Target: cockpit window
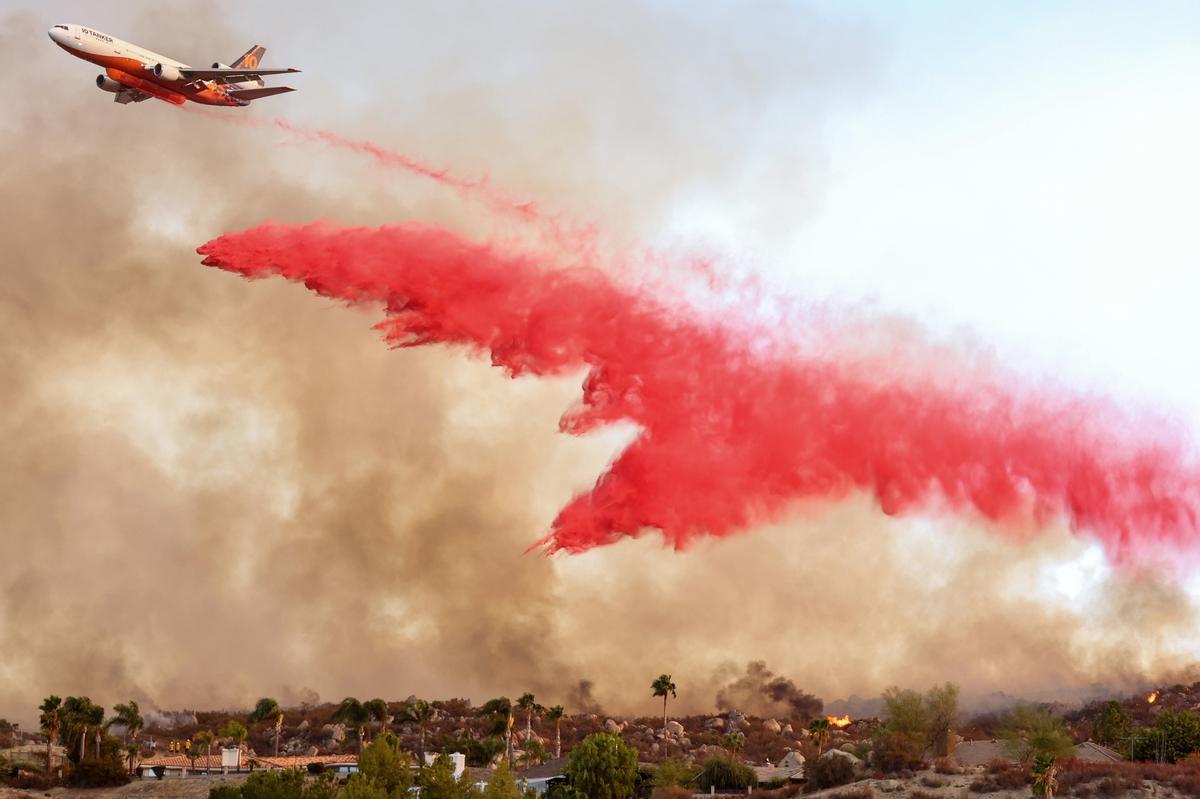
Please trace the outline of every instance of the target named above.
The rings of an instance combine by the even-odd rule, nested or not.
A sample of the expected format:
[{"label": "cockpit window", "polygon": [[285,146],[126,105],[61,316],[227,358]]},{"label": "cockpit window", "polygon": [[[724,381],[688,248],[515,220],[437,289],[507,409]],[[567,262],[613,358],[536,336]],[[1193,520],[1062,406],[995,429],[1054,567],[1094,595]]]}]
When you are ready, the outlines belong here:
[{"label": "cockpit window", "polygon": [[65,25],[56,25],[53,27],[67,31],[68,29],[69,28]]}]

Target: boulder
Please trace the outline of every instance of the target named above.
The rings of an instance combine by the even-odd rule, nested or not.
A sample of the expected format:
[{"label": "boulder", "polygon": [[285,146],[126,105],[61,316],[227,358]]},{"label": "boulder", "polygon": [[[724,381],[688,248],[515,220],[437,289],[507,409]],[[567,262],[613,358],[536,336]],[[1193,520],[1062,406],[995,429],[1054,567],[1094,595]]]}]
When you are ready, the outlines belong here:
[{"label": "boulder", "polygon": [[295,729],[299,732],[304,732],[308,731],[311,725],[308,719],[304,719]]},{"label": "boulder", "polygon": [[781,732],[783,734],[790,735],[794,734],[793,728],[790,723],[783,726]]},{"label": "boulder", "polygon": [[620,733],[623,729],[623,725],[611,718],[604,721],[604,729],[606,733]]},{"label": "boulder", "polygon": [[763,722],[763,727],[766,731],[777,734],[782,731],[782,726],[775,718],[770,718]]},{"label": "boulder", "polygon": [[853,766],[857,767],[861,764],[861,760],[855,754],[839,749],[830,749],[821,755],[821,759],[828,759],[832,757],[842,757],[847,759]]},{"label": "boulder", "polygon": [[894,792],[900,790],[902,786],[901,781],[894,779],[880,780],[875,784],[882,792]]},{"label": "boulder", "polygon": [[741,711],[734,709],[727,714],[727,725],[733,730],[741,729],[745,722],[745,716]]},{"label": "boulder", "polygon": [[668,734],[677,737],[683,735],[684,731],[683,725],[677,721],[672,720],[667,722],[665,728]]},{"label": "boulder", "polygon": [[322,727],[322,732],[326,738],[336,743],[344,741],[346,737],[346,728],[344,724],[339,723],[337,724],[327,724]]},{"label": "boulder", "polygon": [[719,717],[709,718],[705,723],[705,728],[719,731],[724,729],[725,725],[725,720]]},{"label": "boulder", "polygon": [[311,746],[305,751],[305,755],[310,757],[319,755],[320,751],[318,747],[314,746]]}]

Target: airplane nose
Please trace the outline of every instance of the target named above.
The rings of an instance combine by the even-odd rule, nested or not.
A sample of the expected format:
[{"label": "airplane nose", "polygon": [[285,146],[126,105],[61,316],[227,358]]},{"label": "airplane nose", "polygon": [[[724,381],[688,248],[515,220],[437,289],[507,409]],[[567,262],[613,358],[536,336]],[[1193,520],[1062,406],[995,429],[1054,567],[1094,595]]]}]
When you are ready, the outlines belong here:
[{"label": "airplane nose", "polygon": [[49,37],[56,43],[61,43],[63,36],[66,33],[61,28],[55,27],[50,27],[47,32]]}]

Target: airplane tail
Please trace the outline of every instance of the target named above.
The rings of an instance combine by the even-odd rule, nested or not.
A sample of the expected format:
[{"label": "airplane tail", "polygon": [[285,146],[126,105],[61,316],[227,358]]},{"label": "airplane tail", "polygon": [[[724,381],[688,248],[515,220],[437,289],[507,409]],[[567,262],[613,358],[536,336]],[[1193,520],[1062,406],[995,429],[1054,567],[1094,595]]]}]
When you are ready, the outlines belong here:
[{"label": "airplane tail", "polygon": [[[254,69],[260,67],[266,51],[266,47],[256,44],[234,62],[231,66],[234,68],[239,68]],[[243,82],[237,85],[245,87],[257,86],[261,87],[266,85],[261,77],[256,80]]]}]

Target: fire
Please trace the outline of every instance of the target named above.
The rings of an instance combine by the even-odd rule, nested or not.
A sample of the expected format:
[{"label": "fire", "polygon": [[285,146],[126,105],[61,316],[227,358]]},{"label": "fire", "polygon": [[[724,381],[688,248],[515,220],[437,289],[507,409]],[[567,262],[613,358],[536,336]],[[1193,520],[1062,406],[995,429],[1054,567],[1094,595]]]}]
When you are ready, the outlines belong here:
[{"label": "fire", "polygon": [[1159,690],[1155,690],[1147,696],[1146,700],[1150,705],[1156,702],[1160,694]]},{"label": "fire", "polygon": [[840,728],[844,728],[850,724],[851,720],[847,714],[840,717],[829,715],[831,716],[826,716],[827,721],[833,726]]}]

